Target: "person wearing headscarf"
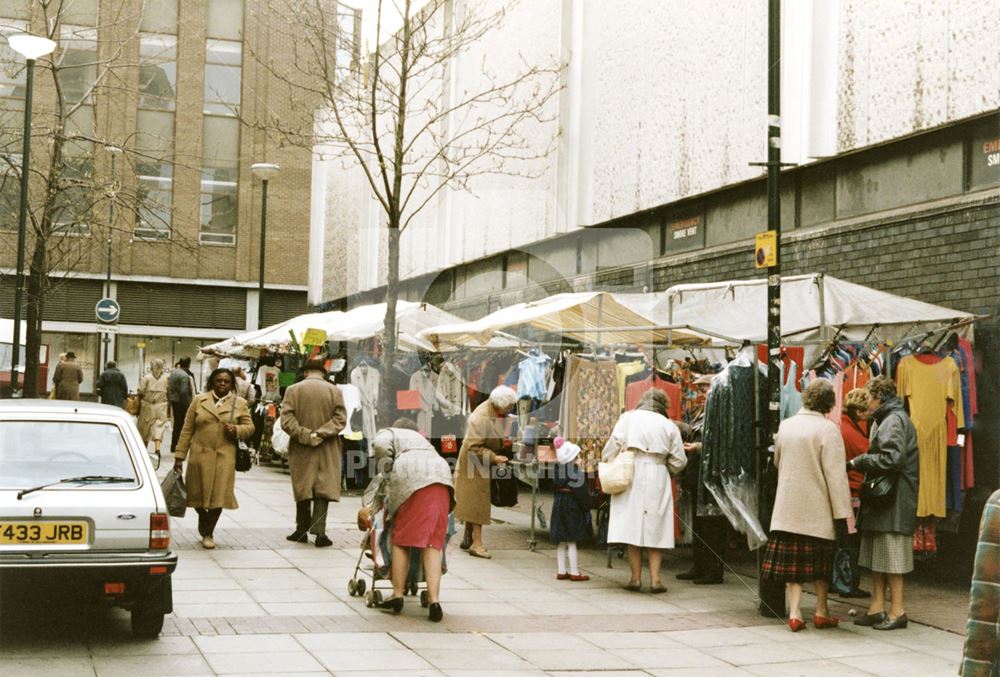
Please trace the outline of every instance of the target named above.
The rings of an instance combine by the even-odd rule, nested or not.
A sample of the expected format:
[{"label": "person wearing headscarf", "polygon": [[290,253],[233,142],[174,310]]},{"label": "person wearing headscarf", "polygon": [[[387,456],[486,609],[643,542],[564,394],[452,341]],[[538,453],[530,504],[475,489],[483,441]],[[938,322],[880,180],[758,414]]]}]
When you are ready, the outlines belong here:
[{"label": "person wearing headscarf", "polygon": [[428,441],[418,431],[415,421],[403,418],[396,421],[391,428],[379,430],[372,441],[373,454],[378,475],[366,492],[364,503],[373,514],[385,504],[391,529],[391,577],[394,593],[380,604],[380,608],[397,613],[401,611],[409,572],[411,550],[418,551],[427,587],[430,621],[439,622],[443,617],[440,601],[440,586],[450,513],[454,503],[454,495],[451,468]]},{"label": "person wearing headscarf", "polygon": [[154,442],[155,453],[159,454],[165,427],[169,419],[168,383],[169,378],[164,368],[164,362],[160,359],[152,359],[150,373],[144,375],[140,381],[137,392],[140,399],[140,408],[138,420],[138,428],[144,444],[148,446],[150,441]]},{"label": "person wearing headscarf", "polygon": [[634,452],[634,477],[628,489],[611,497],[607,542],[626,544],[631,576],[624,588],[631,591],[641,591],[642,552],[647,554],[652,594],[666,592],[660,573],[662,550],[674,547],[674,503],[670,475],[682,471],[687,463],[679,428],[668,418],[669,400],[665,391],[655,388],[644,393],[636,409],[622,414],[602,452],[602,462],[612,462],[622,451]]},{"label": "person wearing headscarf", "polygon": [[214,531],[223,509],[238,509],[238,504],[235,495],[235,466],[238,441],[247,439],[253,434],[253,425],[246,402],[233,392],[235,377],[229,369],[218,368],[213,371],[208,380],[209,390],[196,396],[187,411],[179,440],[175,450],[175,470],[183,470],[184,460],[189,460],[185,477],[188,494],[187,505],[198,512],[198,528],[204,549],[215,549]]},{"label": "person wearing headscarf", "polygon": [[491,557],[482,540],[482,527],[491,522],[490,466],[506,463],[508,459],[497,452],[502,448],[504,435],[503,420],[516,406],[517,396],[514,390],[506,386],[498,386],[491,393],[489,399],[478,406],[469,417],[466,433],[459,453],[454,480],[456,505],[455,518],[466,523],[465,536],[461,546],[473,556],[487,559]]}]

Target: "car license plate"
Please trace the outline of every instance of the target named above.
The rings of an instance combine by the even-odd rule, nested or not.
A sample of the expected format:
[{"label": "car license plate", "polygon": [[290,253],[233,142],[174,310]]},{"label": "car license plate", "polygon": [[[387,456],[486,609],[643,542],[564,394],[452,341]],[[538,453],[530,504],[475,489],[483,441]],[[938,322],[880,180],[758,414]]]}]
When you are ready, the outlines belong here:
[{"label": "car license plate", "polygon": [[82,521],[0,521],[0,545],[62,545],[83,544],[87,543],[87,523]]}]

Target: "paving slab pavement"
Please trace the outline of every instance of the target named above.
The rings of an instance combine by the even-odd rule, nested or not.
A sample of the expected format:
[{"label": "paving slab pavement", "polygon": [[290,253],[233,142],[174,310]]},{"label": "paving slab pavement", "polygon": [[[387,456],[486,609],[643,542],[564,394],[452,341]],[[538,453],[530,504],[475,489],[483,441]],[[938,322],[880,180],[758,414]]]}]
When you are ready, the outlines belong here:
[{"label": "paving slab pavement", "polygon": [[[348,496],[331,508],[329,531],[335,547],[323,549],[284,541],[294,510],[287,475],[276,469],[256,467],[236,482],[240,510],[225,512],[217,533],[218,550],[204,551],[197,543],[193,513],[172,525],[180,562],[174,581],[175,606],[158,641],[139,641],[130,637],[126,612],[70,603],[37,605],[28,596],[0,599],[0,675],[331,675],[646,675],[956,675],[964,639],[957,634],[913,623],[908,630],[884,633],[846,623],[837,629],[791,633],[782,622],[763,618],[755,611],[756,581],[749,577],[730,575],[724,585],[704,587],[681,583],[664,573],[670,589],[662,595],[624,591],[626,564],[614,558],[610,570],[604,550],[581,550],[581,566],[592,578],[587,582],[555,581],[554,555],[544,542],[536,552],[528,551],[522,513],[497,510],[501,523],[488,527],[484,536],[494,556],[490,561],[472,558],[450,543],[442,593],[445,620],[431,624],[416,598],[409,598],[398,617],[365,607],[364,599],[349,595],[347,585],[358,559],[361,536],[354,524],[359,498]],[[846,617],[848,606],[834,602],[834,612]]]}]

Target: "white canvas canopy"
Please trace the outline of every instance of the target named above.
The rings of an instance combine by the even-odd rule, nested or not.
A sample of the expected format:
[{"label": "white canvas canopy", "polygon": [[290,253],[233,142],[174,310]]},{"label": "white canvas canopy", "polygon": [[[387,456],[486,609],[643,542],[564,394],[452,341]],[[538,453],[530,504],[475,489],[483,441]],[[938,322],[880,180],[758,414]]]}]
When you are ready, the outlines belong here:
[{"label": "white canvas canopy", "polygon": [[[384,330],[385,303],[356,307],[346,312],[332,311],[305,314],[271,326],[237,335],[224,341],[201,348],[203,353],[236,357],[256,357],[263,349],[272,352],[289,352],[294,351],[290,330],[300,342],[307,329],[319,329],[326,332],[328,341],[357,341],[369,339],[382,334]],[[452,324],[458,322],[460,318],[430,304],[402,301],[397,301],[397,331],[400,349],[434,351],[434,346],[417,336],[422,330],[441,324]],[[516,344],[500,339],[491,344],[495,347]]]},{"label": "white canvas canopy", "polygon": [[[607,292],[560,293],[542,300],[514,305],[499,310],[475,321],[439,326],[424,330],[418,335],[439,347],[449,345],[482,346],[499,335],[528,328],[564,336],[591,344],[616,345],[661,343],[667,341],[668,331],[657,324],[648,311],[654,306],[649,294],[615,294]],[[705,337],[682,329],[672,331],[673,342],[699,344],[705,342]]]},{"label": "white canvas canopy", "polygon": [[[956,329],[961,336],[971,339],[974,315],[877,290],[822,274],[782,277],[781,294],[781,334],[788,344],[820,343],[832,339],[839,329],[842,339],[861,342],[874,327],[877,339],[895,341],[964,323]],[[764,278],[703,284],[676,285],[665,292],[665,302],[656,307],[657,320],[668,325],[688,325],[694,329],[731,337],[741,341],[762,342],[767,341],[767,283]]]}]

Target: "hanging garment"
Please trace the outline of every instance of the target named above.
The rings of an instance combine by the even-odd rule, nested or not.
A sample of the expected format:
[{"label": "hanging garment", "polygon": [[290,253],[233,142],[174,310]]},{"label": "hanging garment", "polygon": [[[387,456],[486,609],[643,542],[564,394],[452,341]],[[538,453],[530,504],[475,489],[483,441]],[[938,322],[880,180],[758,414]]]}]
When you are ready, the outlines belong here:
[{"label": "hanging garment", "polygon": [[965,490],[975,486],[975,479],[973,457],[973,434],[969,430],[965,435],[964,445],[961,460],[962,465],[961,469],[962,477],[962,484],[961,488]]},{"label": "hanging garment", "polygon": [[362,410],[362,429],[365,439],[372,440],[377,430],[376,422],[380,388],[380,375],[378,370],[366,363],[363,363],[353,369],[350,377],[352,385],[357,386]]},{"label": "hanging garment", "polygon": [[934,364],[925,364],[914,355],[901,359],[897,369],[898,393],[908,401],[910,416],[917,434],[920,457],[920,479],[918,493],[917,517],[931,516],[946,517],[946,482],[948,427],[946,414],[950,408],[954,410],[958,427],[964,427],[959,370],[953,358],[945,358]]},{"label": "hanging garment", "polygon": [[630,411],[636,407],[644,393],[653,388],[661,389],[666,393],[669,401],[668,415],[672,420],[677,421],[682,419],[682,394],[680,386],[663,378],[660,374],[650,370],[650,376],[644,379],[631,382],[626,387],[625,410]]},{"label": "hanging garment", "polygon": [[845,378],[845,371],[838,371],[831,379],[834,388],[835,402],[834,406],[826,416],[827,419],[834,423],[839,427],[841,420],[843,408],[844,393],[843,389],[843,385]]},{"label": "hanging garment", "polygon": [[581,466],[587,471],[596,470],[602,448],[609,437],[619,413],[617,409],[617,371],[615,361],[607,360],[589,361],[578,358],[568,386],[564,391],[564,398],[569,400],[568,409],[570,425],[564,437],[574,440],[581,448]]},{"label": "hanging garment", "polygon": [[802,398],[797,388],[798,363],[792,361],[790,364],[787,379],[785,377],[785,363],[783,362],[780,369],[780,377],[782,385],[780,393],[780,417],[782,421],[796,414],[802,409]]},{"label": "hanging garment", "polygon": [[619,411],[626,409],[626,400],[627,378],[632,375],[643,372],[646,368],[646,364],[641,361],[632,361],[632,362],[617,363],[617,377],[619,401]]},{"label": "hanging garment", "polygon": [[547,395],[547,377],[551,360],[547,355],[539,353],[530,355],[521,361],[518,365],[517,393],[520,398],[527,398],[537,400],[545,400]]},{"label": "hanging garment", "polygon": [[418,391],[420,395],[420,408],[417,414],[417,425],[419,430],[425,437],[429,438],[433,436],[433,414],[438,405],[436,395],[437,387],[436,383],[438,375],[428,366],[424,366],[411,375],[409,385],[410,391]]},{"label": "hanging garment", "polygon": [[464,381],[460,369],[453,362],[443,362],[437,378],[435,395],[438,407],[445,416],[451,416],[467,415],[469,411],[469,405]]},{"label": "hanging garment", "polygon": [[963,395],[967,387],[968,393],[968,402],[963,401],[965,416],[965,427],[971,429],[973,426],[975,416],[978,412],[976,377],[975,364],[972,344],[968,341],[964,339],[960,339],[958,343],[959,349],[964,357],[963,384]]}]

